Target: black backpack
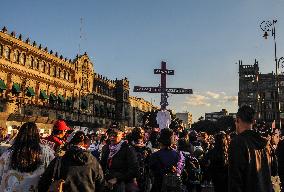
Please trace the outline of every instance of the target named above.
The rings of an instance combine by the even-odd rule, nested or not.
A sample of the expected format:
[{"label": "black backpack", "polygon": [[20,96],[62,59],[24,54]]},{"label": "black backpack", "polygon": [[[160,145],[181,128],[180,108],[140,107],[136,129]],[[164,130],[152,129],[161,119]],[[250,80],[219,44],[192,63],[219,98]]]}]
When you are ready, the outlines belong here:
[{"label": "black backpack", "polygon": [[138,164],[139,169],[138,172],[137,180],[138,184],[140,190],[144,192],[150,191],[150,183],[151,185],[149,167],[148,163],[148,159],[151,154],[151,150],[149,148],[145,147],[139,148],[141,147],[136,147],[134,146],[136,152]]},{"label": "black backpack", "polygon": [[176,163],[173,165],[169,167],[165,167],[163,163],[163,162],[160,157],[159,157],[161,164],[162,165],[164,174],[162,180],[161,192],[182,192],[183,190],[182,180],[180,176],[177,175],[176,170],[177,164],[179,160],[180,156],[178,154],[177,158]]},{"label": "black backpack", "polygon": [[190,154],[186,160],[185,169],[185,170],[187,173],[188,179],[187,177],[187,182],[189,182],[191,184],[200,184],[202,180],[202,173],[199,161],[198,160],[198,159],[191,155]]}]

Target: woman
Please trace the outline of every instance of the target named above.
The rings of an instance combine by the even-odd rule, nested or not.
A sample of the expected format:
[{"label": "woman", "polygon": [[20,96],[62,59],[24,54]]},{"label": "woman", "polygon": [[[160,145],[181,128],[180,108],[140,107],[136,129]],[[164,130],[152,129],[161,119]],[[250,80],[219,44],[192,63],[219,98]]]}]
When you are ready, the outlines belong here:
[{"label": "woman", "polygon": [[219,191],[226,192],[228,191],[228,179],[227,181],[228,175],[228,138],[225,132],[219,132],[215,137],[215,144],[213,148],[208,152],[209,164],[209,170],[211,174],[211,176],[215,191]]},{"label": "woman", "polygon": [[39,177],[42,174],[49,163],[54,157],[52,150],[47,146],[40,144],[40,137],[38,129],[35,123],[29,122],[23,124],[20,129],[12,145],[0,158],[0,176],[1,182],[0,191],[4,192],[13,191],[20,191],[29,192],[36,191]]},{"label": "woman", "polygon": [[151,149],[145,146],[144,141],[144,130],[141,128],[134,128],[131,133],[132,143],[131,143],[136,153],[139,166],[139,174],[137,178],[138,185],[141,192],[145,192],[150,191],[150,187],[151,183],[149,169],[149,160],[151,153]]},{"label": "woman", "polygon": [[103,173],[100,165],[90,152],[86,150],[88,143],[88,139],[82,131],[77,131],[72,138],[68,144],[69,146],[66,152],[63,157],[58,157],[52,161],[42,176],[39,182],[39,192],[46,192],[51,184],[54,171],[54,167],[57,161],[61,158],[60,171],[59,177],[56,171],[56,177],[53,179],[57,180],[61,179],[64,180],[63,191],[70,192],[80,192],[82,191],[87,192],[100,191],[102,188],[103,177]]},{"label": "woman", "polygon": [[108,132],[109,140],[110,140],[110,144],[105,145],[102,150],[101,164],[105,173],[105,179],[108,183],[108,187],[107,191],[117,191],[121,192],[130,191],[132,192],[137,191],[137,184],[136,179],[138,175],[138,164],[136,155],[134,149],[126,141],[122,140],[123,132],[117,128],[110,128]]},{"label": "woman", "polygon": [[[172,173],[178,177],[180,177],[184,166],[184,159],[182,153],[180,153],[173,149],[172,146],[174,144],[175,140],[173,131],[170,129],[162,129],[160,136],[158,140],[160,144],[161,148],[160,150],[152,154],[150,158],[150,169],[152,170],[154,177],[154,181],[153,186],[151,191],[154,192],[160,192],[163,187],[165,175]],[[181,180],[180,178],[180,183],[176,183],[176,190],[172,190],[178,192],[181,187]]]}]

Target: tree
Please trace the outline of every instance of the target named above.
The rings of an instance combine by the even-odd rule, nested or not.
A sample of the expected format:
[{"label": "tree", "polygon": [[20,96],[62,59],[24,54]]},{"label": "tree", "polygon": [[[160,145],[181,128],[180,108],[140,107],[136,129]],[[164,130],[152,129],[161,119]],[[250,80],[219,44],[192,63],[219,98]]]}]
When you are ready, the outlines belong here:
[{"label": "tree", "polygon": [[235,129],[235,121],[233,117],[231,116],[224,116],[220,118],[217,121],[203,120],[203,117],[200,117],[198,121],[192,125],[192,129],[198,132],[205,132],[209,134],[215,134],[221,131],[230,132],[234,131]]},{"label": "tree", "polygon": [[156,116],[158,111],[156,110],[157,111],[152,110],[151,112],[147,112],[143,115],[142,120],[143,118],[143,127],[153,127],[151,128],[155,127],[158,127],[158,125],[156,121]]},{"label": "tree", "polygon": [[198,121],[200,121],[204,120],[204,117],[202,116],[201,115],[198,119]]},{"label": "tree", "polygon": [[199,120],[199,121],[193,124],[192,125],[192,129],[198,132],[205,132],[209,134],[214,134],[218,132],[218,128],[217,127],[216,122],[215,122],[208,120]]},{"label": "tree", "polygon": [[222,117],[217,120],[217,126],[219,131],[224,131],[226,132],[231,131],[235,131],[235,121],[233,117],[234,116],[224,116]]},{"label": "tree", "polygon": [[175,118],[171,120],[171,124],[170,124],[169,128],[173,130],[177,130],[178,128],[182,127],[182,120],[179,119],[179,118]]}]

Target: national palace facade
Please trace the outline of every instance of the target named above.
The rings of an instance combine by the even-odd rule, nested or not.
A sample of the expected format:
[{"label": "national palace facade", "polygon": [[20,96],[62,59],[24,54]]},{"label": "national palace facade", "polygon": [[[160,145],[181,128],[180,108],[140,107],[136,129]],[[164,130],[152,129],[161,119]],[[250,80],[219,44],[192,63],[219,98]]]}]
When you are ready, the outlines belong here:
[{"label": "national palace facade", "polygon": [[[82,55],[77,55],[75,59],[67,59],[57,53],[29,39],[23,39],[21,34],[18,35],[14,32],[9,33],[5,26],[0,32],[0,127],[5,128],[18,122],[33,121],[39,124],[42,128],[49,129],[54,121],[59,118],[63,118],[72,126],[83,126],[92,128],[109,126],[112,122],[117,122],[122,126],[135,126],[138,124],[136,111],[141,113],[156,107],[142,99],[140,100],[129,96],[129,82],[127,78],[121,79],[111,80],[97,73],[94,69],[94,65],[86,53]],[[135,102],[135,106],[131,105]]]}]

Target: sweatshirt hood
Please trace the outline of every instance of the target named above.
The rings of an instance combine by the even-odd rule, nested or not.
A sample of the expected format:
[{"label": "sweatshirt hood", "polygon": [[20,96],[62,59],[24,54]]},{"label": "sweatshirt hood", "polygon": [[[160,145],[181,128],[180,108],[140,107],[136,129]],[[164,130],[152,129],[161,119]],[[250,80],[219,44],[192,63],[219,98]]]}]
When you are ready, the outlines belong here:
[{"label": "sweatshirt hood", "polygon": [[91,155],[92,156],[89,151],[82,149],[76,146],[73,146],[66,152],[65,157],[70,160],[77,164],[81,165],[85,165],[89,163],[90,161],[91,163],[91,157],[92,159]]},{"label": "sweatshirt hood", "polygon": [[257,149],[262,149],[266,148],[266,147],[268,143],[268,139],[262,136],[257,132],[252,130],[247,130],[240,134],[240,135],[245,137],[248,138],[249,141],[256,146]]}]

